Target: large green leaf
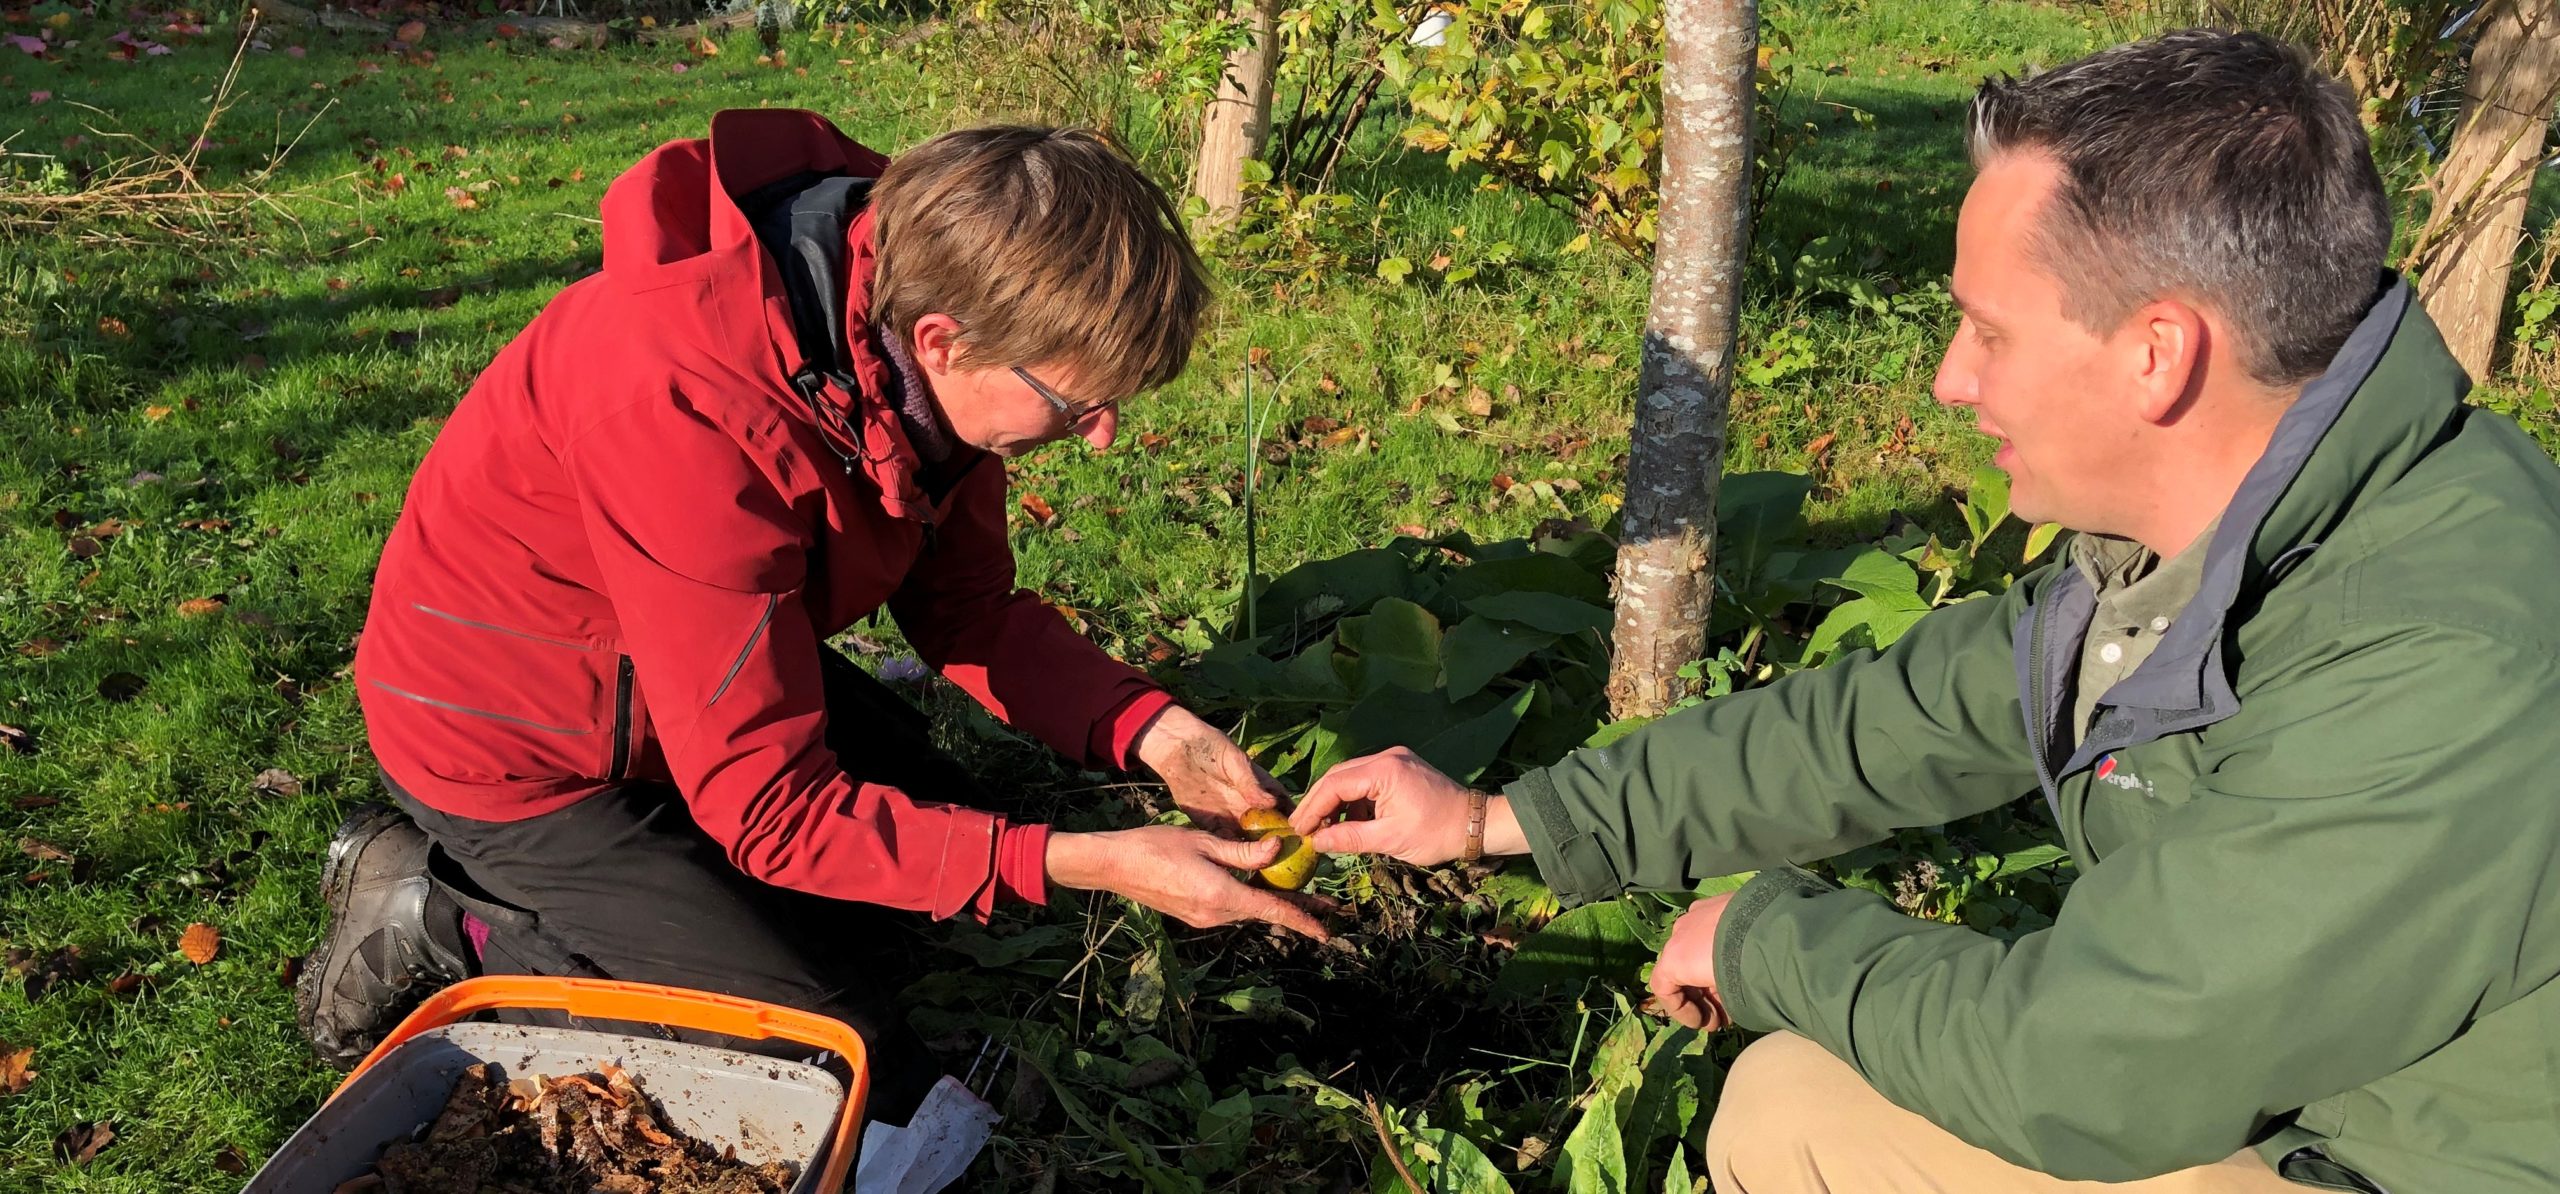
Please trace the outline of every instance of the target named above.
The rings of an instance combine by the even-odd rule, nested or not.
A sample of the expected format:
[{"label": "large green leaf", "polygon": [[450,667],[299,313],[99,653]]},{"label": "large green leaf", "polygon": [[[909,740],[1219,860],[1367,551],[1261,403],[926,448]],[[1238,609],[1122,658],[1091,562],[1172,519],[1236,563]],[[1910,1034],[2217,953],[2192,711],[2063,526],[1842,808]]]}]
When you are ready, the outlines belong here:
[{"label": "large green leaf", "polygon": [[2008,476],[1996,467],[1984,466],[1976,470],[1961,509],[1974,543],[1978,544],[1989,537],[2010,514],[2010,489]]},{"label": "large green leaf", "polygon": [[1293,700],[1322,703],[1349,701],[1353,694],[1336,665],[1334,641],[1326,637],[1306,647],[1283,668],[1280,680],[1281,688],[1273,695]]},{"label": "large green leaf", "polygon": [[1193,1126],[1193,1135],[1182,1152],[1181,1162],[1187,1172],[1203,1177],[1232,1171],[1241,1164],[1250,1145],[1254,1109],[1252,1095],[1239,1090],[1227,1097],[1200,1110]]},{"label": "large green leaf", "polygon": [[1566,1139],[1557,1171],[1567,1194],[1627,1194],[1629,1187],[1625,1150],[1619,1121],[1623,1092],[1596,1094],[1586,1105],[1583,1116]]},{"label": "large green leaf", "polygon": [[[1400,1151],[1428,1194],[1511,1194],[1512,1188],[1497,1166],[1473,1141],[1458,1132],[1437,1128],[1428,1128],[1404,1134]],[[1408,1194],[1409,1188],[1381,1154],[1373,1161],[1371,1190],[1383,1194]]]},{"label": "large green leaf", "polygon": [[1340,644],[1354,655],[1348,670],[1353,695],[1364,696],[1391,685],[1418,690],[1434,689],[1440,683],[1442,634],[1439,620],[1429,611],[1403,598],[1386,598],[1376,602],[1369,614],[1344,619],[1338,633]]},{"label": "large green leaf", "polygon": [[1197,674],[1204,687],[1221,694],[1248,700],[1260,699],[1275,694],[1287,686],[1282,666],[1261,653],[1268,640],[1265,636],[1219,643],[1203,653],[1197,666]]},{"label": "large green leaf", "polygon": [[1549,992],[1578,990],[1586,980],[1597,977],[1630,983],[1653,956],[1629,906],[1622,900],[1587,905],[1566,912],[1526,939],[1497,976],[1490,989],[1496,996],[1519,997]]},{"label": "large green leaf", "polygon": [[1315,764],[1319,773],[1340,760],[1376,752],[1392,745],[1416,747],[1474,716],[1495,702],[1489,694],[1460,707],[1436,689],[1420,690],[1389,686],[1367,695],[1349,707],[1326,713],[1319,723],[1336,737],[1336,746],[1318,755]]},{"label": "large green leaf", "polygon": [[1812,488],[1812,478],[1802,474],[1768,471],[1727,475],[1720,481],[1717,494],[1718,564],[1728,575],[1747,578],[1758,573],[1779,546],[1793,542],[1804,533],[1803,508]]},{"label": "large green leaf", "polygon": [[[1643,1173],[1644,1161],[1656,1141],[1667,1137],[1676,1139],[1686,1131],[1697,1107],[1696,1090],[1686,1071],[1686,1059],[1703,1051],[1706,1038],[1695,1030],[1676,1025],[1665,1025],[1651,1037],[1644,1058],[1640,1080],[1622,1118],[1622,1137],[1631,1177]],[[1629,1017],[1649,1024],[1647,1017]]]},{"label": "large green leaf", "polygon": [[1582,745],[1599,726],[1605,712],[1598,701],[1572,698],[1561,691],[1558,680],[1551,678],[1533,682],[1530,689],[1537,694],[1519,727],[1505,749],[1504,758],[1524,770],[1552,765]]},{"label": "large green leaf", "polygon": [[1491,680],[1507,672],[1535,652],[1556,642],[1556,634],[1518,627],[1479,614],[1468,618],[1449,631],[1441,644],[1442,674],[1440,678],[1450,699],[1461,700],[1483,689]]},{"label": "large green leaf", "polygon": [[2053,864],[2068,857],[2068,852],[2062,846],[2046,844],[2029,847],[2002,856],[1998,865],[1989,877],[1994,880],[2010,877]]},{"label": "large green leaf", "polygon": [[1887,648],[1929,611],[1924,608],[1911,609],[1862,597],[1842,604],[1829,612],[1808,641],[1806,658],[1809,663],[1824,660],[1841,651]]},{"label": "large green leaf", "polygon": [[1611,626],[1614,616],[1608,607],[1556,594],[1536,592],[1516,592],[1490,595],[1466,601],[1463,605],[1470,613],[1560,635],[1602,630]]},{"label": "large green leaf", "polygon": [[1535,592],[1554,594],[1600,605],[1607,601],[1607,579],[1564,556],[1543,552],[1535,552],[1518,558],[1481,561],[1452,574],[1434,600],[1454,610],[1477,598],[1502,593]]},{"label": "large green leaf", "polygon": [[1907,610],[1926,610],[1929,604],[1921,594],[1919,576],[1909,564],[1880,549],[1870,549],[1855,557],[1841,576],[1826,578],[1828,583],[1855,593],[1888,608]]},{"label": "large green leaf", "polygon": [[1367,549],[1304,564],[1280,576],[1261,589],[1254,606],[1259,620],[1254,632],[1289,639],[1303,636],[1319,623],[1334,616],[1361,613],[1383,598],[1410,596],[1411,566],[1405,557],[1385,549]]},{"label": "large green leaf", "polygon": [[2031,529],[2022,552],[2021,564],[2032,564],[2050,547],[2063,529],[2061,524],[2048,522],[2037,525]]},{"label": "large green leaf", "polygon": [[1452,727],[1411,748],[1415,753],[1438,770],[1461,783],[1470,783],[1496,759],[1516,728],[1535,695],[1525,688],[1506,702]]}]

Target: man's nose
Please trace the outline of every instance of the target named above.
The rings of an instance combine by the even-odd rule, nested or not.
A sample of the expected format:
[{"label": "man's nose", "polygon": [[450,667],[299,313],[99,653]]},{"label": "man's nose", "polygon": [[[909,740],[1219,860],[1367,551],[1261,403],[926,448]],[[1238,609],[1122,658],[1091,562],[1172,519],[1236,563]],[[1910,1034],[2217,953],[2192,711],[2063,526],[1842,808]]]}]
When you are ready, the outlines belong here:
[{"label": "man's nose", "polygon": [[1116,408],[1108,408],[1091,415],[1076,431],[1096,451],[1107,450],[1114,440],[1119,422],[1119,415]]},{"label": "man's nose", "polygon": [[1972,404],[1978,390],[1978,374],[1964,351],[1961,332],[1955,341],[1951,342],[1943,355],[1933,379],[1932,392],[1934,398],[1940,405],[1954,407]]}]

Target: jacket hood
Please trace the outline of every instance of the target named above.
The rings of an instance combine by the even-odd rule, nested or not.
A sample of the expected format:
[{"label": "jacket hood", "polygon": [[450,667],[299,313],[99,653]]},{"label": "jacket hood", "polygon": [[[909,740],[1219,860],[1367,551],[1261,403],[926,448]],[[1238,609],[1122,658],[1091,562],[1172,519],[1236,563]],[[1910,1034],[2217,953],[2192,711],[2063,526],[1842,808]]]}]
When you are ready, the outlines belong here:
[{"label": "jacket hood", "polygon": [[890,159],[854,141],[817,113],[790,109],[730,109],[715,114],[706,138],[671,141],[648,154],[611,184],[602,203],[605,279],[644,311],[649,332],[674,342],[681,353],[758,384],[839,447],[859,460],[893,511],[904,517],[929,518],[931,506],[916,478],[920,465],[894,410],[895,376],[871,326],[869,292],[877,261],[872,212],[866,208],[850,223],[845,264],[847,368],[856,392],[827,394],[840,418],[820,418],[801,403],[788,380],[801,362],[780,270],[763,248],[739,200],[770,184],[804,173],[877,178]]}]

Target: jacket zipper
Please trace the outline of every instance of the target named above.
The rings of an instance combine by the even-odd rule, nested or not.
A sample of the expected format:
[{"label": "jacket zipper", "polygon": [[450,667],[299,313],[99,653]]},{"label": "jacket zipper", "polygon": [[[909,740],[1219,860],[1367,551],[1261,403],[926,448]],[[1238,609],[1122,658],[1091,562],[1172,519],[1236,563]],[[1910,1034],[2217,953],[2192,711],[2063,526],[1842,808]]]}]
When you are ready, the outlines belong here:
[{"label": "jacket zipper", "polygon": [[619,781],[626,778],[630,762],[632,732],[631,721],[631,698],[634,685],[634,664],[629,655],[618,655],[611,764],[606,780]]},{"label": "jacket zipper", "polygon": [[2057,819],[2057,831],[2064,834],[2066,847],[2068,843],[2068,833],[2061,824],[2063,817],[2060,794],[2049,756],[2054,730],[2046,696],[2045,636],[2046,601],[2033,604],[2029,658],[2030,682],[2027,694],[2034,731],[2030,745],[2039,782]]}]

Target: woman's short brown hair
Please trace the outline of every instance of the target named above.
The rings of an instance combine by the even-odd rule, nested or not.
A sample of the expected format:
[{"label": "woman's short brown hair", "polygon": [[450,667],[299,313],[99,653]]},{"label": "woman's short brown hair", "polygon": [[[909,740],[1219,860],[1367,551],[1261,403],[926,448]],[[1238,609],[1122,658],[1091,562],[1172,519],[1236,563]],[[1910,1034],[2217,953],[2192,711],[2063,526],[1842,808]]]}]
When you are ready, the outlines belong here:
[{"label": "woman's short brown hair", "polygon": [[1183,372],[1210,293],[1205,272],[1170,199],[1129,160],[1091,130],[998,126],[945,133],[896,157],[877,184],[873,198],[878,262],[872,299],[875,316],[910,349],[916,320],[938,312],[960,323],[959,342],[973,366],[996,367],[1060,363],[1074,370],[1079,402],[1115,400],[1166,383]]}]

